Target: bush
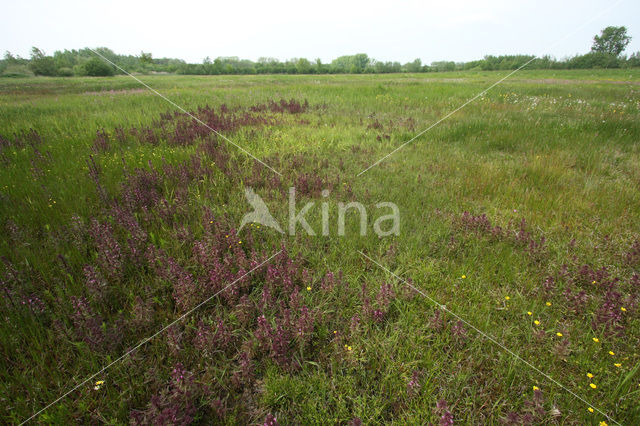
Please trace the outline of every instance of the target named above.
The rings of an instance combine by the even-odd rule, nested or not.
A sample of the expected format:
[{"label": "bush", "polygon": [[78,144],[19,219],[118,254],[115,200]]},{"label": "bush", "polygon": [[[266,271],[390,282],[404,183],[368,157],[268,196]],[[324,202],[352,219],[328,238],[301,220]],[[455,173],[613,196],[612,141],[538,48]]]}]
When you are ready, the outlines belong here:
[{"label": "bush", "polygon": [[636,52],[629,57],[626,64],[627,67],[640,67],[640,52]]},{"label": "bush", "polygon": [[86,76],[113,76],[115,72],[112,66],[108,64],[102,60],[98,58],[92,58],[84,64],[83,68]]},{"label": "bush", "polygon": [[36,58],[31,60],[29,66],[35,75],[50,76],[56,76],[56,68],[55,63],[52,57],[46,57]]},{"label": "bush", "polygon": [[570,69],[579,69],[602,68],[620,68],[621,62],[617,56],[608,53],[598,52],[590,52],[590,53],[573,57],[568,62],[567,67]]},{"label": "bush", "polygon": [[61,67],[63,68],[59,68],[57,72],[57,75],[63,77],[69,77],[74,75],[74,73],[72,69],[67,67]]}]

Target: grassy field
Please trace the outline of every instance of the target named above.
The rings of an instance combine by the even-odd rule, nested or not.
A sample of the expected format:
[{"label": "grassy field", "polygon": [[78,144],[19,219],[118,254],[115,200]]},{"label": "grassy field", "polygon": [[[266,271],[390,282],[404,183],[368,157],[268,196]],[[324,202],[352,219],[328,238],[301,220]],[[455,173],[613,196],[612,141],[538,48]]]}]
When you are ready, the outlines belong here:
[{"label": "grassy field", "polygon": [[[359,173],[507,73],[503,72],[328,76],[140,76],[144,81],[279,172],[272,172],[128,77],[3,79],[0,83],[0,278],[2,285],[0,415],[3,423],[30,422],[100,424],[268,424],[275,417],[280,424],[468,424],[638,424],[640,420],[640,191],[640,74],[639,70],[521,71],[365,173]],[[296,187],[298,211],[306,202],[316,202],[306,218],[317,235],[285,235],[253,223],[237,233],[241,219],[250,209],[243,190],[251,186],[286,228],[289,186]],[[373,231],[377,202],[394,202],[400,210],[400,235],[378,237]],[[344,237],[337,233],[338,202],[360,201],[370,214],[367,235],[361,236],[355,212],[348,212]],[[329,236],[321,235],[321,202],[329,206]]]}]

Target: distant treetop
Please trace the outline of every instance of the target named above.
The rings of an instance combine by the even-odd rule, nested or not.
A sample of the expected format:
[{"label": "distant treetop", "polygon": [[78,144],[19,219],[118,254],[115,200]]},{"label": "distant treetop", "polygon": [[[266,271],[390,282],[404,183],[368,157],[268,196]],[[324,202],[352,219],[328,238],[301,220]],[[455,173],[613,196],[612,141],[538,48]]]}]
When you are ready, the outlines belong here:
[{"label": "distant treetop", "polygon": [[592,52],[604,53],[616,56],[620,55],[631,41],[631,37],[627,35],[627,30],[625,26],[616,27],[610,26],[601,31],[601,34],[595,36],[592,48]]},{"label": "distant treetop", "polygon": [[[117,54],[105,47],[93,49],[127,72],[142,73],[157,72],[200,75],[237,74],[289,74],[388,73],[409,72],[413,73],[467,70],[514,70],[527,63],[528,69],[564,69],[640,67],[640,52],[636,52],[629,57],[621,56],[631,39],[625,26],[615,27],[610,25],[595,36],[591,52],[562,60],[557,60],[548,56],[536,58],[532,55],[516,55],[486,56],[482,59],[468,62],[439,61],[423,64],[419,58],[404,64],[394,61],[379,61],[363,53],[341,56],[324,65],[319,58],[313,61],[303,58],[294,58],[286,61],[265,57],[259,58],[256,62],[236,57],[219,57],[213,60],[208,56],[199,64],[187,63],[183,60],[170,58],[154,58],[151,53],[141,52],[138,56]],[[97,56],[89,49],[56,51],[52,56],[33,46],[29,60],[6,52],[0,63],[0,76],[11,77],[26,77],[34,75],[53,76],[108,76],[123,73]]]}]

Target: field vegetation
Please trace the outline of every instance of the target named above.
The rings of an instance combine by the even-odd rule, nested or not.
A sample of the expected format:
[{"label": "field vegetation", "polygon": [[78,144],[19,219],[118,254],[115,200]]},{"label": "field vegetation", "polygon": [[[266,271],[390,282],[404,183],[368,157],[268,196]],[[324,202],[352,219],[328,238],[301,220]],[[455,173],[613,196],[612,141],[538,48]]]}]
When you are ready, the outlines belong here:
[{"label": "field vegetation", "polygon": [[[3,423],[158,424],[466,424],[638,424],[640,420],[640,191],[640,73],[637,69],[521,71],[363,175],[358,173],[503,76],[507,71],[450,72],[441,74],[265,76],[145,76],[140,78],[207,124],[203,125],[124,75],[106,78],[17,78],[0,80],[0,282],[2,289],[0,336],[0,417]],[[319,207],[306,216],[317,235],[284,235],[256,223],[236,231],[248,207],[243,190],[250,186],[267,204],[274,217],[286,224],[289,186],[296,186],[299,207],[309,201],[326,202],[334,219],[339,202],[359,201],[373,211],[380,200],[397,203],[401,214],[400,235],[380,238],[372,232],[360,237],[357,215],[349,213],[345,237],[338,237],[333,219],[329,236],[322,236]],[[275,173],[215,134],[211,127],[279,172]]]}]

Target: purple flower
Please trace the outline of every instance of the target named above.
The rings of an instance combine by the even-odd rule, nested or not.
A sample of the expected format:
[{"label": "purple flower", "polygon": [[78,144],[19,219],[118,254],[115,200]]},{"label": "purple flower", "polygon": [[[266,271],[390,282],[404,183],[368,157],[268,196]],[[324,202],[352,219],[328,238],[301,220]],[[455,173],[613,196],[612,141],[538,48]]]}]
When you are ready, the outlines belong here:
[{"label": "purple flower", "polygon": [[194,338],[194,347],[201,351],[206,355],[209,355],[218,350],[225,350],[229,347],[232,340],[231,332],[224,324],[223,319],[218,319],[215,325],[208,325],[201,320],[198,324],[195,337]]},{"label": "purple flower", "polygon": [[102,275],[91,265],[85,265],[83,269],[83,273],[85,277],[85,281],[86,285],[88,291],[91,296],[98,300],[102,299],[104,297],[104,293],[107,287],[107,284]]},{"label": "purple flower", "polygon": [[88,162],[87,163],[89,175],[92,180],[96,186],[96,189],[101,200],[105,205],[110,205],[111,201],[106,191],[102,186],[100,177],[102,173],[101,169],[90,154]]},{"label": "purple flower", "polygon": [[108,223],[101,223],[93,218],[89,232],[93,239],[98,255],[98,261],[103,272],[111,279],[115,279],[120,278],[122,272],[123,262],[123,255],[121,247],[114,235],[112,226]]},{"label": "purple flower", "polygon": [[407,391],[410,397],[415,395],[420,391],[421,387],[420,379],[421,373],[419,370],[414,370],[412,374],[411,380],[409,382],[407,386]]},{"label": "purple flower", "polygon": [[453,336],[456,341],[461,342],[465,340],[467,336],[467,332],[464,326],[464,323],[460,320],[458,320],[451,328],[451,332]]},{"label": "purple flower", "polygon": [[31,296],[23,298],[22,303],[25,306],[32,312],[35,314],[41,314],[46,311],[46,307],[43,301],[39,297],[35,295],[31,295]]},{"label": "purple flower", "polygon": [[277,421],[277,417],[272,414],[268,414],[265,419],[263,426],[278,426],[279,424]]},{"label": "purple flower", "polygon": [[96,132],[96,137],[93,142],[93,146],[92,148],[93,152],[97,154],[103,152],[110,150],[109,136],[103,129]]},{"label": "purple flower", "polygon": [[187,425],[192,423],[197,412],[195,401],[204,395],[206,389],[202,386],[197,384],[194,379],[192,373],[187,370],[181,363],[177,363],[174,367],[171,373],[171,378],[167,388],[152,396],[145,410],[133,410],[131,413],[131,422],[134,424],[156,424]]},{"label": "purple flower", "polygon": [[148,209],[155,207],[161,199],[161,178],[158,172],[152,166],[149,162],[149,170],[137,168],[133,173],[129,173],[125,170],[126,179],[122,186],[122,203],[131,211],[135,211],[144,207]]},{"label": "purple flower", "polygon": [[635,240],[625,255],[625,259],[628,264],[632,266],[637,265],[640,261],[640,240]]},{"label": "purple flower", "polygon": [[449,411],[447,402],[443,398],[437,402],[436,407],[436,411],[440,416],[439,422],[440,426],[451,426],[454,424],[453,417],[452,413]]},{"label": "purple flower", "polygon": [[71,300],[73,311],[71,318],[76,336],[89,345],[92,349],[97,350],[102,349],[107,341],[105,334],[101,326],[103,321],[101,317],[93,312],[86,298],[72,296]]},{"label": "purple flower", "polygon": [[239,370],[235,371],[233,375],[232,380],[237,387],[250,383],[254,376],[254,368],[250,356],[251,355],[245,351],[240,353],[239,358]]}]

